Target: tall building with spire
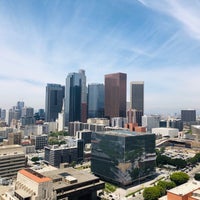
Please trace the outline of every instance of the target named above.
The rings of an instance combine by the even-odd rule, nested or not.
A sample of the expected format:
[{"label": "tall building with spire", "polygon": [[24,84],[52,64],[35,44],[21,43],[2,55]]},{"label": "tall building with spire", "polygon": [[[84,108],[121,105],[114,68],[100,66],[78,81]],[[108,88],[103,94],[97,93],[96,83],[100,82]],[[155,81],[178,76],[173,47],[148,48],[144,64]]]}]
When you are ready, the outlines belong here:
[{"label": "tall building with spire", "polygon": [[111,118],[114,117],[126,117],[126,87],[127,75],[124,73],[113,73],[115,74],[111,74],[105,75],[105,117]]}]

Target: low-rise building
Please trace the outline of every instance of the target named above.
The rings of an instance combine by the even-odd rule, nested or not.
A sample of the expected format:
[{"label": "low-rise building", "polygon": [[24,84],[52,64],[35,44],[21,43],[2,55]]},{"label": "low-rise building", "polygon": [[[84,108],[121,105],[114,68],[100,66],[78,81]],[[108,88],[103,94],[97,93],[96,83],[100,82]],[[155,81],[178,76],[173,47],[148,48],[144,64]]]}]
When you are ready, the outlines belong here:
[{"label": "low-rise building", "polygon": [[41,134],[43,135],[38,135],[34,136],[36,135],[31,136],[31,144],[34,145],[36,150],[43,149],[44,149],[44,147],[48,145],[48,136],[45,134]]},{"label": "low-rise building", "polygon": [[12,177],[16,176],[18,171],[23,168],[25,167],[26,161],[25,155],[23,151],[23,148],[19,145],[7,145],[9,146],[4,146],[0,147],[0,177]]},{"label": "low-rise building", "polygon": [[193,125],[191,126],[192,134],[193,135],[196,142],[199,142],[200,140],[200,125]]},{"label": "low-rise building", "polygon": [[199,200],[200,198],[200,181],[190,180],[192,181],[190,181],[186,183],[176,187],[167,191],[167,195],[164,197],[162,197],[158,200]]},{"label": "low-rise building", "polygon": [[151,115],[149,116],[146,115],[142,116],[142,126],[145,127],[146,127],[146,131],[148,132],[152,132],[153,127],[154,128],[158,128],[159,127],[160,117],[159,115]]},{"label": "low-rise building", "polygon": [[179,130],[175,128],[166,128],[162,127],[164,128],[154,128],[152,129],[152,133],[156,134],[158,136],[169,138],[173,138],[178,137],[178,134]]},{"label": "low-rise building", "polygon": [[72,146],[66,145],[68,144],[57,146],[59,145],[50,145],[45,147],[44,161],[48,164],[59,168],[61,163],[66,163],[79,162],[83,160],[83,140],[77,140],[76,145]]},{"label": "low-rise building", "polygon": [[14,188],[1,196],[1,200],[22,200],[20,199],[29,200],[55,200],[59,199],[78,200],[97,200],[97,190],[104,189],[104,182],[100,181],[100,179],[90,174],[71,168],[66,169],[62,169],[42,172],[37,172],[31,169],[23,169],[18,172],[17,179],[16,183]]}]

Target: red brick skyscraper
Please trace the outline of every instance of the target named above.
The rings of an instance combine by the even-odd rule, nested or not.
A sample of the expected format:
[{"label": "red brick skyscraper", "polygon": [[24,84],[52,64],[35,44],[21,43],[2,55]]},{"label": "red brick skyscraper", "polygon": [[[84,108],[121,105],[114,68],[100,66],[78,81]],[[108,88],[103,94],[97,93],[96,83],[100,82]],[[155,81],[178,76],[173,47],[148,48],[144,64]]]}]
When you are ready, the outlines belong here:
[{"label": "red brick skyscraper", "polygon": [[110,117],[108,118],[117,117],[126,117],[126,85],[127,75],[124,73],[113,73],[115,74],[111,74],[105,75],[105,117]]}]

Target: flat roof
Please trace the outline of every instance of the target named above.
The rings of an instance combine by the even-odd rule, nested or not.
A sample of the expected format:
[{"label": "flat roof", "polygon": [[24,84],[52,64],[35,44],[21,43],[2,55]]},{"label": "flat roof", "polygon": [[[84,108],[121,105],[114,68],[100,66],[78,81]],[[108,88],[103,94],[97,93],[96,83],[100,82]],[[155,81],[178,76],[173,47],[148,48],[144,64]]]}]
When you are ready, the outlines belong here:
[{"label": "flat roof", "polygon": [[186,183],[176,187],[170,190],[168,190],[168,192],[178,195],[182,195],[182,196],[187,194],[200,188],[200,181],[196,181],[192,180],[193,181],[190,181]]},{"label": "flat roof", "polygon": [[86,182],[95,180],[99,180],[99,178],[93,175],[88,173],[81,170],[78,170],[71,167],[67,168],[55,170],[43,172],[41,174],[52,179],[53,180],[60,179],[64,180],[66,176],[70,176],[78,180],[77,181],[76,183],[70,183],[63,181],[59,182],[55,182],[54,184],[54,188],[57,189],[69,186]]},{"label": "flat roof", "polygon": [[195,129],[200,129],[200,125],[192,125],[192,127],[197,128]]},{"label": "flat roof", "polygon": [[10,155],[19,154],[24,154],[23,149],[24,148],[20,145],[8,145],[4,146],[1,146],[0,149],[0,156]]},{"label": "flat roof", "polygon": [[25,176],[34,181],[38,183],[47,182],[51,181],[52,179],[48,177],[44,176],[41,174],[37,172],[32,170],[33,169],[23,169],[18,172]]},{"label": "flat roof", "polygon": [[116,135],[125,137],[126,136],[136,136],[151,135],[155,135],[154,133],[150,133],[138,132],[126,130],[111,130],[109,131],[104,131],[98,132],[96,133],[111,135]]}]

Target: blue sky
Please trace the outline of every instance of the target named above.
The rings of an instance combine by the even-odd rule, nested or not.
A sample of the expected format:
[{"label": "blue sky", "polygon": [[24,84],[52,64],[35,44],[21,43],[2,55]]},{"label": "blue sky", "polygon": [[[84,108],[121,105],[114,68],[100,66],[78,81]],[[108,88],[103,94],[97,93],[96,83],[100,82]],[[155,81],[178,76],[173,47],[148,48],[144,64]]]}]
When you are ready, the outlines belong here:
[{"label": "blue sky", "polygon": [[87,83],[104,83],[104,74],[119,72],[128,73],[127,88],[128,93],[127,98],[129,100],[129,81],[145,81],[145,113],[161,113],[170,114],[187,108],[200,109],[200,89],[199,85],[200,63],[200,0],[161,0],[62,0],[0,0],[0,108],[10,108],[19,100],[23,100],[27,106],[38,108],[44,107],[45,97],[45,87],[47,83],[58,83],[64,85],[67,74],[82,69],[86,69]]}]

